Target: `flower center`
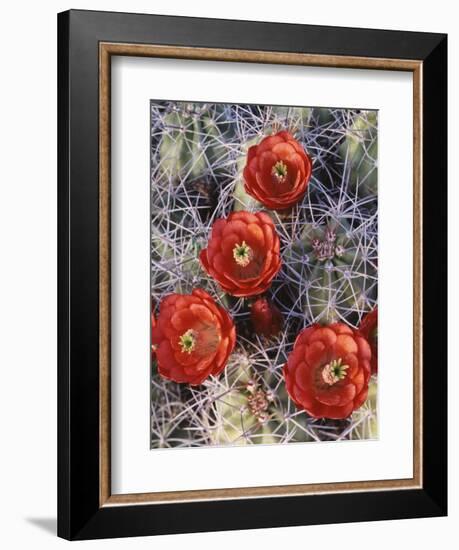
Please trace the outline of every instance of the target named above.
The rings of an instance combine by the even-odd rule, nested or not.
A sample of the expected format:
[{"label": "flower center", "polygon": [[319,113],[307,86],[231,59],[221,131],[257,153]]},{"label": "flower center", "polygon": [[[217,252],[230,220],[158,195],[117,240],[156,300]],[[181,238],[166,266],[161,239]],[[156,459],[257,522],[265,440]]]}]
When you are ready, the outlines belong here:
[{"label": "flower center", "polygon": [[181,347],[181,352],[190,354],[194,350],[196,342],[196,337],[195,333],[192,329],[188,329],[185,333],[181,335],[179,339],[179,343]]},{"label": "flower center", "polygon": [[243,240],[241,244],[236,244],[233,250],[233,257],[237,264],[243,267],[247,266],[250,262],[252,258],[252,252],[251,248]]},{"label": "flower center", "polygon": [[326,364],[322,371],[322,377],[325,383],[331,386],[337,382],[345,378],[346,372],[349,367],[348,365],[343,365],[341,358],[330,361],[332,362]]},{"label": "flower center", "polygon": [[287,166],[283,161],[277,161],[273,166],[272,170],[272,174],[276,179],[279,183],[283,183],[285,180],[287,176],[288,171]]}]

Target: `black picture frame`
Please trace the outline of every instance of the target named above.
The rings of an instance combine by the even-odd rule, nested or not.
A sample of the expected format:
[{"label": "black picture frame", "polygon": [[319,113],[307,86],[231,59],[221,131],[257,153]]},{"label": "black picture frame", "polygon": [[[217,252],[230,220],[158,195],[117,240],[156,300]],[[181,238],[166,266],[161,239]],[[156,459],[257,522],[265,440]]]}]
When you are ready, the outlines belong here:
[{"label": "black picture frame", "polygon": [[[447,35],[441,34],[313,26],[72,10],[58,14],[58,535],[70,540],[208,531],[443,516],[447,514],[447,129]],[[100,506],[99,263],[99,42],[170,45],[188,47],[268,51],[391,59],[418,60],[422,62],[422,161],[423,169],[422,238],[423,320],[422,353],[423,359],[422,414],[422,488],[328,494],[112,506]]]}]

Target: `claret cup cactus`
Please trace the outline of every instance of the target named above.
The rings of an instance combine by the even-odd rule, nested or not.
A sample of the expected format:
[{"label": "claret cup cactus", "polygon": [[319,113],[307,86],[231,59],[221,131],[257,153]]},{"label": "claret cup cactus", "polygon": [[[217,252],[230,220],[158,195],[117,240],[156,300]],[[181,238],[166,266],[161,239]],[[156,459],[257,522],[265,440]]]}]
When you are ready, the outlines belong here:
[{"label": "claret cup cactus", "polygon": [[151,303],[152,323],[151,376],[151,448],[268,444],[378,438],[377,396],[378,380],[377,347],[378,248],[377,160],[378,112],[355,109],[151,101]]}]

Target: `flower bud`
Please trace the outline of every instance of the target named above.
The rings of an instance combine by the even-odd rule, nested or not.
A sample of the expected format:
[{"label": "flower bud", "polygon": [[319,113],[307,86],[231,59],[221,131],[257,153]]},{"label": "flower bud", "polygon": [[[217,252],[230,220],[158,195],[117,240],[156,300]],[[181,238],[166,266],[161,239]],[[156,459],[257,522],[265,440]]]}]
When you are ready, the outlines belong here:
[{"label": "flower bud", "polygon": [[251,308],[251,320],[257,334],[262,335],[267,337],[278,334],[281,330],[283,325],[283,318],[281,313],[278,308],[271,303],[265,298],[258,298],[253,304]]}]

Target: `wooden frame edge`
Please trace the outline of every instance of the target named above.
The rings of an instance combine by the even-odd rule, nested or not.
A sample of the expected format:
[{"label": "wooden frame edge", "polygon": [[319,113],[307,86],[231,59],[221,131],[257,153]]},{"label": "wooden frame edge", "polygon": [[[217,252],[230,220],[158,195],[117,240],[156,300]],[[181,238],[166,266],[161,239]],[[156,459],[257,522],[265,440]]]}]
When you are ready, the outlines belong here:
[{"label": "wooden frame edge", "polygon": [[111,74],[110,55],[108,51],[101,47],[99,54],[99,198],[99,283],[100,287],[99,300],[99,348],[100,386],[99,390],[100,404],[99,418],[100,424],[99,446],[100,450],[99,483],[99,505],[102,506],[109,498],[111,494],[111,462],[110,458],[111,424],[111,405],[110,390],[111,386],[110,365],[111,301],[110,250],[111,245],[110,230],[110,141],[111,131],[110,126],[111,118],[110,114],[111,104]]},{"label": "wooden frame edge", "polygon": [[413,403],[414,428],[413,433],[413,477],[422,488],[423,470],[423,400],[415,397],[422,397],[423,379],[423,358],[422,354],[423,332],[423,306],[422,302],[423,290],[423,213],[422,209],[423,201],[423,176],[422,153],[423,119],[423,91],[422,87],[423,77],[423,64],[419,63],[413,73],[413,390],[414,394]]},{"label": "wooden frame edge", "polygon": [[110,55],[169,58],[197,60],[260,63],[290,65],[304,65],[324,67],[375,69],[406,71],[415,71],[420,62],[415,60],[380,58],[315,54],[308,54],[285,52],[253,50],[244,50],[194,47],[172,46],[149,44],[136,44],[100,42],[100,50]]},{"label": "wooden frame edge", "polygon": [[374,481],[308,484],[277,486],[249,487],[222,489],[178,491],[151,493],[122,494],[112,495],[104,502],[103,507],[138,504],[153,504],[176,503],[217,500],[229,500],[266,497],[285,497],[327,494],[369,492],[385,490],[399,490],[420,489],[421,487],[414,478],[412,479],[405,479]]},{"label": "wooden frame edge", "polygon": [[99,240],[100,254],[99,277],[100,291],[99,306],[100,324],[99,341],[100,363],[99,389],[100,403],[100,460],[99,507],[136,505],[248,498],[294,496],[354,492],[409,489],[422,489],[422,399],[413,399],[414,428],[413,433],[413,478],[371,481],[236,488],[111,495],[110,431],[110,195],[110,98],[111,56],[116,55],[238,62],[405,71],[413,72],[413,215],[414,219],[413,234],[414,253],[413,260],[414,293],[413,324],[413,389],[415,397],[422,395],[422,66],[421,60],[413,60],[358,57],[227,49],[99,42]]}]

